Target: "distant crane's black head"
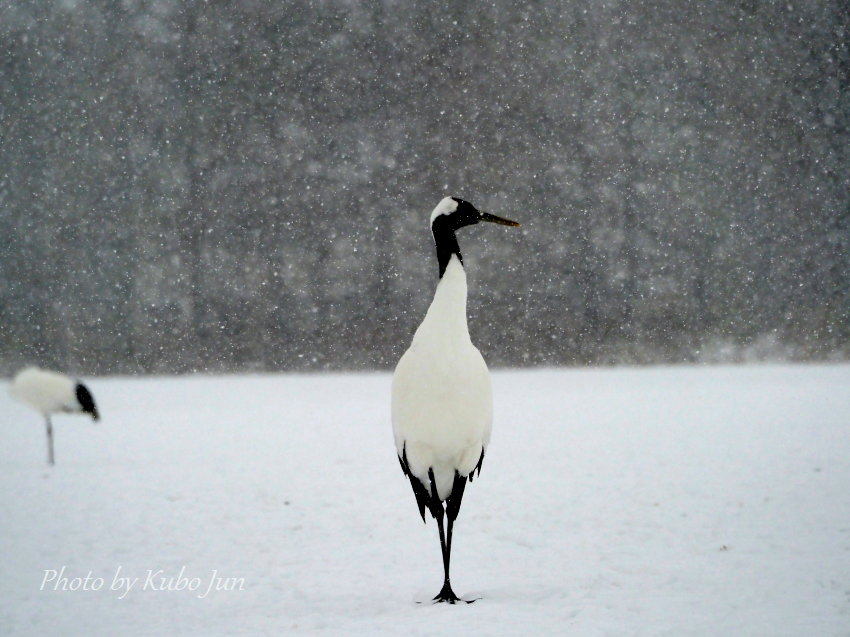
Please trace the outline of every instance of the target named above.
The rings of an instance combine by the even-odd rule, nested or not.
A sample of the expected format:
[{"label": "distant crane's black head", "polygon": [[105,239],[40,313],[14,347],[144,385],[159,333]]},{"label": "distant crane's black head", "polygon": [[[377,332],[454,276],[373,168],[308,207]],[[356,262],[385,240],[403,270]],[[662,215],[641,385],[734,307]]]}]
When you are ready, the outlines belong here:
[{"label": "distant crane's black head", "polygon": [[89,390],[81,383],[77,383],[75,390],[76,397],[83,413],[87,413],[91,415],[94,421],[99,420],[99,414],[95,405],[93,397]]},{"label": "distant crane's black head", "polygon": [[517,222],[478,210],[471,203],[456,197],[445,197],[433,210],[430,221],[436,244],[438,260],[440,269],[440,277],[442,277],[452,255],[456,255],[462,264],[462,259],[455,235],[455,231],[466,226],[473,225],[483,221],[513,227],[520,226]]}]

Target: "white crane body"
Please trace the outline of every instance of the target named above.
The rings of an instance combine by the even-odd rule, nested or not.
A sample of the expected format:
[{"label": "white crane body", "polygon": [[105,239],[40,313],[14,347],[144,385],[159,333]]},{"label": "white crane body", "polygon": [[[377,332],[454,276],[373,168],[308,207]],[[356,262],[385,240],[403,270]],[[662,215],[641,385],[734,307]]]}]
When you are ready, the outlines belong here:
[{"label": "white crane body", "polygon": [[16,399],[28,405],[45,416],[53,413],[64,412],[69,413],[81,411],[75,392],[76,382],[66,375],[33,367],[29,367],[16,374],[10,388],[10,394]]},{"label": "white crane body", "polygon": [[396,447],[399,457],[405,452],[411,473],[427,487],[429,483],[428,471],[433,467],[439,498],[444,501],[450,495],[456,472],[465,478],[475,469],[490,439],[493,415],[491,382],[486,364],[478,349],[471,343],[466,320],[466,275],[458,258],[452,257],[438,286],[433,301],[410,346],[398,363],[393,381],[392,412]]}]

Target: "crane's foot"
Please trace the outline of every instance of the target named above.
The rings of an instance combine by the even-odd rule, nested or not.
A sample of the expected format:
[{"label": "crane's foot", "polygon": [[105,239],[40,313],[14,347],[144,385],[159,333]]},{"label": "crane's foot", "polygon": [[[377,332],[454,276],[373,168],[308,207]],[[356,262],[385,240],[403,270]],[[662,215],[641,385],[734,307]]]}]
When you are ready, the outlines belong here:
[{"label": "crane's foot", "polygon": [[444,603],[454,604],[460,602],[471,603],[477,600],[463,600],[454,593],[449,582],[445,582],[440,592],[433,599],[434,603]]}]

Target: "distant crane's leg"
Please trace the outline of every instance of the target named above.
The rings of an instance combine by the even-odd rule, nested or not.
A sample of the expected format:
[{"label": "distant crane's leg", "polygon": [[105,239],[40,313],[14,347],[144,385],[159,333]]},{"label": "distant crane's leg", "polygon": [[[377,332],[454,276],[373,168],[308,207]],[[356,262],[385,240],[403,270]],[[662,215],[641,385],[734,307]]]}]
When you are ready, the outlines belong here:
[{"label": "distant crane's leg", "polygon": [[443,562],[444,570],[444,583],[442,588],[438,595],[433,598],[435,602],[447,602],[453,604],[459,600],[451,588],[449,572],[450,560],[450,547],[449,549],[450,538],[447,542],[443,522],[444,510],[437,491],[433,469],[429,469],[429,475],[431,491],[431,497],[429,503],[430,510],[437,522],[439,532]]},{"label": "distant crane's leg", "polygon": [[55,464],[54,459],[54,455],[53,432],[52,423],[49,415],[46,415],[46,430],[47,434],[48,456],[48,464],[52,466]]}]

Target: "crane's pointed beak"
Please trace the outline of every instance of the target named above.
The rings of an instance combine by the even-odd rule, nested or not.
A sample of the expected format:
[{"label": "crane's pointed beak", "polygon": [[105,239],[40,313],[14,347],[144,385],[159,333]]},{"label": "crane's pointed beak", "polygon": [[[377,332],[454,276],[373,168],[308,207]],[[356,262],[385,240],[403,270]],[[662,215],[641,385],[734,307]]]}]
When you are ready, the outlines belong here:
[{"label": "crane's pointed beak", "polygon": [[485,212],[480,212],[480,221],[485,221],[507,226],[514,227],[520,226],[520,223],[504,218]]}]

